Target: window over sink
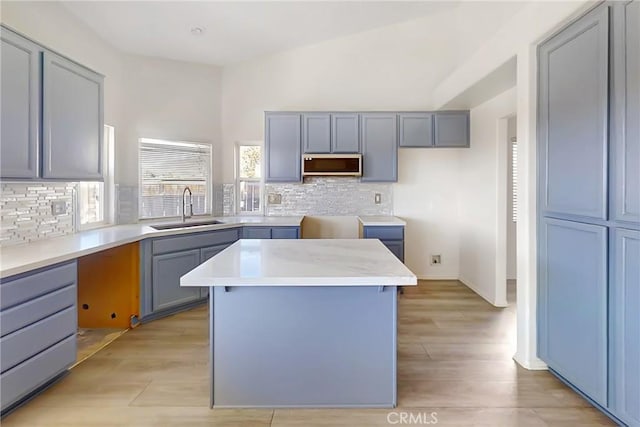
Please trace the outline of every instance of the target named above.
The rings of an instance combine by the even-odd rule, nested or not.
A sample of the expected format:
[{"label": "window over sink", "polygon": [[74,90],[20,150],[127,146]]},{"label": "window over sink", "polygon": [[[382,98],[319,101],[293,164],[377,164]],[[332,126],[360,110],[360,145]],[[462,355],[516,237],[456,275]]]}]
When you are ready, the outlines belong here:
[{"label": "window over sink", "polygon": [[198,215],[211,214],[212,182],[212,152],[211,145],[202,143],[144,138],[139,138],[139,145],[139,217],[143,219],[181,216],[183,207],[183,192],[187,186],[192,191],[193,214]]}]

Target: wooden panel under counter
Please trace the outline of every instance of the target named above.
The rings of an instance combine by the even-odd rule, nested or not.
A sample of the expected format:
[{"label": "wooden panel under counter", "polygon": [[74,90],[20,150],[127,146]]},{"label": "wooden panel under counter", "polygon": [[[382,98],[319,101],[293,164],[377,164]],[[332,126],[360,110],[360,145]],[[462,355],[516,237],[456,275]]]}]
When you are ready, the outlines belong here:
[{"label": "wooden panel under counter", "polygon": [[85,256],[78,259],[78,327],[83,328],[130,328],[132,316],[139,319],[139,243],[135,242]]}]

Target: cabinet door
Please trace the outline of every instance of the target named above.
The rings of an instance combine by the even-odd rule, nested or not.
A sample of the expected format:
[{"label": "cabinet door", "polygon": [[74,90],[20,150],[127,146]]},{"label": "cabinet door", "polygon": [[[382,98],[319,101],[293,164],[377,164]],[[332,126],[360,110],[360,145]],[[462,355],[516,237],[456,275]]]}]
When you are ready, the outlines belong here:
[{"label": "cabinet door", "polygon": [[382,241],[382,242],[400,261],[404,262],[404,245],[403,241]]},{"label": "cabinet door", "polygon": [[399,142],[399,147],[429,147],[433,146],[433,114],[429,113],[401,113],[398,115],[399,119],[399,133],[400,137]]},{"label": "cabinet door", "polygon": [[313,114],[303,114],[302,118],[303,122],[303,144],[305,153],[331,153],[331,123],[330,114],[326,113],[315,113]]},{"label": "cabinet door", "polygon": [[632,2],[615,2],[613,8],[613,54],[612,99],[610,107],[611,120],[612,168],[613,178],[611,187],[612,195],[612,220],[640,223],[640,77],[640,17],[640,1],[636,0]]},{"label": "cabinet door", "polygon": [[540,207],[544,213],[551,213],[601,219],[606,219],[606,204],[608,121],[608,38],[609,34],[608,5],[601,5],[540,46],[539,53],[539,173],[542,195]]},{"label": "cabinet door", "polygon": [[361,128],[363,163],[363,169],[362,182],[397,182],[397,119],[395,114],[379,113],[363,113],[361,116]]},{"label": "cabinet door", "polygon": [[265,182],[297,182],[301,181],[301,116],[298,114],[281,114],[267,113],[265,119],[265,157],[266,171]]},{"label": "cabinet door", "polygon": [[470,119],[468,111],[452,111],[450,112],[436,112],[434,120],[434,130],[435,138],[434,145],[437,147],[469,147],[470,143]]},{"label": "cabinet door", "polygon": [[549,366],[600,405],[607,407],[607,235],[606,227],[556,219],[543,218],[541,222],[540,243],[539,293],[538,297],[539,311],[539,355]]},{"label": "cabinet door", "polygon": [[337,153],[360,153],[359,123],[359,115],[352,113],[338,113],[331,115],[332,125],[332,152]]},{"label": "cabinet door", "polygon": [[613,229],[612,234],[612,258],[611,262],[612,270],[612,277],[610,293],[611,306],[610,310],[612,346],[611,376],[612,382],[612,406],[614,410],[614,414],[631,426],[640,426],[640,231],[624,229]]},{"label": "cabinet door", "polygon": [[103,111],[103,77],[71,61],[50,52],[43,53],[43,178],[89,180],[102,180]]},{"label": "cabinet door", "polygon": [[205,262],[206,261],[225,249],[230,245],[228,244],[224,244],[220,245],[217,245],[204,248],[201,249],[201,263]]},{"label": "cabinet door", "polygon": [[271,237],[274,239],[299,239],[299,227],[273,227],[271,231]]},{"label": "cabinet door", "polygon": [[243,238],[248,239],[271,239],[271,227],[245,227],[243,231]]},{"label": "cabinet door", "polygon": [[38,161],[39,130],[40,122],[40,61],[41,49],[37,45],[5,28],[1,28],[0,70],[1,88],[1,103],[0,172],[3,178],[36,178],[39,172]]},{"label": "cabinet door", "polygon": [[186,251],[153,256],[153,266],[152,274],[153,288],[152,303],[154,312],[200,299],[200,287],[181,287],[179,281],[182,276],[199,265],[200,257],[200,249]]}]

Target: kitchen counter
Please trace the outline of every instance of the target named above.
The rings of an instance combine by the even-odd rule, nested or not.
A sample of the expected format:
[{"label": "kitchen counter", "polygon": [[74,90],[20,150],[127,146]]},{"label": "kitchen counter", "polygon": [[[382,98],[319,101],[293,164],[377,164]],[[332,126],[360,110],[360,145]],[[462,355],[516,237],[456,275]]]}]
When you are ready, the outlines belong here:
[{"label": "kitchen counter", "polygon": [[302,240],[240,240],[181,277],[181,287],[209,286],[210,372],[210,406],[220,408],[263,407],[380,407],[393,408],[397,402],[397,285],[417,285],[416,276],[376,239],[306,239]]},{"label": "kitchen counter", "polygon": [[222,252],[194,269],[181,278],[181,286],[398,286],[417,285],[416,277],[407,267],[388,251],[379,240],[367,239],[304,239],[302,240],[240,240]]},{"label": "kitchen counter", "polygon": [[358,216],[358,219],[362,226],[406,226],[406,222],[398,217],[392,216]]},{"label": "kitchen counter", "polygon": [[218,220],[224,222],[220,224],[159,230],[153,229],[151,225],[173,224],[180,221],[176,219],[135,224],[112,226],[80,232],[65,236],[18,245],[0,248],[0,278],[4,278],[115,247],[149,238],[201,232],[248,226],[300,226],[304,217],[300,216],[283,217],[243,216],[231,217],[203,217],[193,218],[187,222],[197,222],[205,220]]}]

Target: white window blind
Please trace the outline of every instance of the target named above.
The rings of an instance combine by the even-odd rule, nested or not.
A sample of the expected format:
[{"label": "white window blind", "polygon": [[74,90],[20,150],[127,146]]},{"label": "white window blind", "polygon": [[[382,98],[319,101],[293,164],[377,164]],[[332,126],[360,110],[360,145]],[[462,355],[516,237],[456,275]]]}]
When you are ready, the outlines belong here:
[{"label": "white window blind", "polygon": [[140,189],[140,197],[139,212],[141,218],[173,217],[182,215],[183,201],[183,190],[188,186],[192,192],[193,215],[210,214],[211,176],[211,145],[202,144],[142,138],[139,141]]},{"label": "white window blind", "polygon": [[518,179],[517,162],[518,156],[517,145],[517,141],[514,137],[511,142],[512,154],[512,174],[511,178],[512,182],[512,221],[517,223],[518,199]]}]

